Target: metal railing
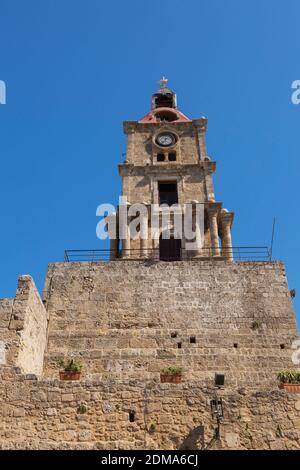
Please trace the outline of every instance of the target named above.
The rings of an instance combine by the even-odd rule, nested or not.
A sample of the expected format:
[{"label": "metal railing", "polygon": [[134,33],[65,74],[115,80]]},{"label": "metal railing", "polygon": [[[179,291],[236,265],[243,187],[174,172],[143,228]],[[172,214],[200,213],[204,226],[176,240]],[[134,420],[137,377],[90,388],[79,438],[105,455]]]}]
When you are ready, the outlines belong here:
[{"label": "metal railing", "polygon": [[78,262],[82,261],[97,262],[103,262],[111,260],[121,261],[126,260],[151,259],[158,261],[176,261],[201,260],[210,258],[219,259],[226,259],[231,258],[231,251],[234,261],[270,261],[272,257],[271,249],[266,246],[239,246],[235,247],[225,247],[219,249],[218,255],[213,247],[204,247],[199,251],[180,249],[180,252],[161,253],[159,248],[155,249],[137,249],[121,250],[114,252],[108,249],[65,250],[65,254],[64,258],[65,262]]}]

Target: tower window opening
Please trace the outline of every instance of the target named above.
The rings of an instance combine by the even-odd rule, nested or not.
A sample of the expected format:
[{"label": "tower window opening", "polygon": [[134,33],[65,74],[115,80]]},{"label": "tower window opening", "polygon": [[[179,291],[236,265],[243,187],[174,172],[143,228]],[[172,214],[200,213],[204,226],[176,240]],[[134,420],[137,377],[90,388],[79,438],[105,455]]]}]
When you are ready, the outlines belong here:
[{"label": "tower window opening", "polygon": [[165,161],[165,155],[162,153],[158,154],[157,155],[157,160],[158,162],[162,162]]},{"label": "tower window opening", "polygon": [[156,108],[163,107],[173,108],[173,95],[170,93],[166,93],[168,94],[158,94],[155,99],[155,106]]},{"label": "tower window opening", "polygon": [[191,336],[190,338],[190,342],[191,344],[195,344],[196,342],[196,337],[195,336]]},{"label": "tower window opening", "polygon": [[159,200],[159,204],[166,204],[170,206],[178,203],[177,184],[176,182],[159,182],[158,184]]},{"label": "tower window opening", "polygon": [[181,342],[177,343],[178,350],[179,349],[183,348],[182,347],[182,343]]},{"label": "tower window opening", "polygon": [[164,239],[161,235],[159,242],[159,259],[163,261],[180,261],[181,259],[181,241],[180,239],[176,239],[172,237],[168,239]]},{"label": "tower window opening", "polygon": [[129,410],[129,422],[134,422],[135,420],[135,412],[131,410],[130,412]]},{"label": "tower window opening", "polygon": [[233,347],[234,345],[234,348],[238,348],[238,343],[234,343]]},{"label": "tower window opening", "polygon": [[174,151],[173,153],[169,153],[168,156],[168,160],[171,161],[176,161],[176,154]]},{"label": "tower window opening", "polygon": [[171,334],[171,338],[176,338],[177,336],[177,332],[172,332]]},{"label": "tower window opening", "polygon": [[283,349],[285,349],[285,344],[280,344],[280,348]]},{"label": "tower window opening", "polygon": [[155,115],[156,119],[160,121],[173,122],[177,120],[178,120],[177,114],[173,112],[167,111],[156,112]]}]

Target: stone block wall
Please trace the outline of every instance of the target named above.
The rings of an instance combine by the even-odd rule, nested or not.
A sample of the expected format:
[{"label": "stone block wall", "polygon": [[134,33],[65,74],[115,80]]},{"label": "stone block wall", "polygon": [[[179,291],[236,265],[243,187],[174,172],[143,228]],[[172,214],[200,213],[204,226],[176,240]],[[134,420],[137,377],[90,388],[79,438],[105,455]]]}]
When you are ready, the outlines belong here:
[{"label": "stone block wall", "polygon": [[[152,152],[159,152],[159,148],[153,148],[152,137],[161,128],[161,124],[143,124],[133,123],[135,129],[134,133],[130,134],[127,147],[126,159],[131,163],[138,166],[145,166],[151,162]],[[199,142],[197,138],[198,134],[197,130],[190,121],[186,123],[168,123],[168,130],[173,131],[181,137],[176,148],[178,155],[178,160],[187,164],[194,164],[198,163],[201,157],[200,154]]]},{"label": "stone block wall", "polygon": [[[185,123],[168,123],[167,130],[175,132],[178,136],[178,142],[173,149],[155,147],[153,143],[153,137],[161,127],[161,125],[131,123],[132,131],[128,133],[128,138],[126,158],[126,163],[119,165],[119,171],[122,178],[122,193],[131,204],[138,203],[159,203],[156,186],[157,178],[161,181],[172,178],[178,182],[178,198],[180,205],[196,200],[203,202],[214,198],[212,175],[215,171],[215,162],[205,161],[206,153],[202,147],[203,155],[200,155],[200,138],[198,125],[191,122]],[[157,162],[157,153],[176,152],[176,161],[171,162],[166,158],[164,162]]]},{"label": "stone block wall", "polygon": [[[205,171],[201,165],[186,166],[182,167],[175,163],[166,163],[158,164],[152,167],[134,167],[127,165],[120,166],[120,170],[122,177],[122,190],[123,194],[131,204],[142,202],[148,204],[154,203],[159,204],[157,184],[158,180],[163,181],[171,178],[178,182],[177,191],[178,189],[178,200],[181,205],[188,203],[194,200],[205,201],[208,193],[213,197],[213,189],[207,189],[207,182],[211,174]],[[180,177],[177,176],[180,170]]]},{"label": "stone block wall", "polygon": [[[4,344],[4,360],[0,366],[0,449],[197,449],[200,445],[199,427],[203,425],[205,446],[211,441],[216,424],[211,414],[210,401],[215,398],[216,391],[213,387],[215,372],[225,372],[225,388],[216,392],[223,401],[224,415],[221,424],[221,440],[211,442],[211,449],[300,449],[300,394],[279,390],[275,375],[279,370],[295,368],[291,360],[291,343],[298,335],[283,265],[279,262],[249,262],[233,263],[217,260],[206,261],[194,260],[170,263],[143,261],[118,261],[106,263],[56,263],[49,266],[42,302],[31,278],[25,275],[20,278],[15,299],[1,299],[0,304],[0,339]],[[84,365],[81,380],[77,382],[58,381],[58,360],[75,357]],[[183,366],[182,384],[160,384],[160,369],[169,366]]]},{"label": "stone block wall", "polygon": [[0,299],[0,365],[5,365],[9,360],[8,356],[8,352],[9,346],[13,345],[14,338],[14,334],[9,330],[9,324],[11,319],[12,313],[13,303],[13,299]]},{"label": "stone block wall", "polygon": [[60,263],[50,265],[45,286],[44,298],[50,318],[48,344],[44,371],[45,377],[58,377],[57,364],[59,360],[75,356],[84,365],[83,372],[84,378],[95,377],[102,381],[112,377],[118,380],[136,379],[143,380],[157,380],[162,368],[172,366],[183,367],[185,380],[197,380],[202,384],[212,383],[215,372],[225,372],[227,384],[234,387],[254,385],[264,388],[276,386],[276,375],[279,370],[293,368],[291,344],[298,336],[294,314],[282,262],[248,262],[232,263],[224,261],[195,261],[169,263],[144,261],[118,261],[107,263]]},{"label": "stone block wall", "polygon": [[[121,381],[84,380],[79,382],[64,382],[57,380],[36,380],[30,376],[17,374],[11,369],[3,367],[0,371],[0,449],[181,449],[197,449],[200,445],[197,429],[204,425],[204,441],[206,445],[211,441],[216,424],[211,415],[209,401],[215,397],[215,391],[210,387],[204,387],[197,381],[180,384],[160,384],[154,381],[127,380]],[[277,389],[262,392],[252,388],[231,389],[227,387],[217,393],[223,401],[224,417],[221,423],[221,440],[212,442],[211,449],[300,449],[299,441],[300,431],[300,394],[288,394]],[[134,421],[130,423],[129,414],[134,415]]]},{"label": "stone block wall", "polygon": [[0,364],[19,367],[22,372],[35,374],[41,377],[43,370],[43,363],[47,337],[48,316],[31,276],[21,276],[19,280],[16,295],[14,299],[4,299],[0,300]]}]

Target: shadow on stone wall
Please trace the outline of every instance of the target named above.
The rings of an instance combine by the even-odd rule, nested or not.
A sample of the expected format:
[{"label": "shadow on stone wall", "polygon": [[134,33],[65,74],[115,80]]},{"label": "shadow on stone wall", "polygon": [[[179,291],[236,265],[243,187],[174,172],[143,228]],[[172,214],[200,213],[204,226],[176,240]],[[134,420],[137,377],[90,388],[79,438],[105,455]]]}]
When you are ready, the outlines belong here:
[{"label": "shadow on stone wall", "polygon": [[201,426],[198,426],[192,430],[190,432],[178,448],[178,450],[200,450],[204,448],[204,426],[200,425]]}]

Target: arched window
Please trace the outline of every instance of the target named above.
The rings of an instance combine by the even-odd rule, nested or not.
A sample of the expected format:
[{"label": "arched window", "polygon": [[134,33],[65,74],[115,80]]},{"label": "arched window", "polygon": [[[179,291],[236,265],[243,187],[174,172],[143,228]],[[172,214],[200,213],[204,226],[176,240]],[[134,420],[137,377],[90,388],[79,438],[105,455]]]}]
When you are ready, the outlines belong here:
[{"label": "arched window", "polygon": [[178,119],[177,114],[171,111],[167,111],[166,110],[162,111],[159,111],[155,113],[155,116],[157,120],[162,121],[172,122],[177,120]]}]

